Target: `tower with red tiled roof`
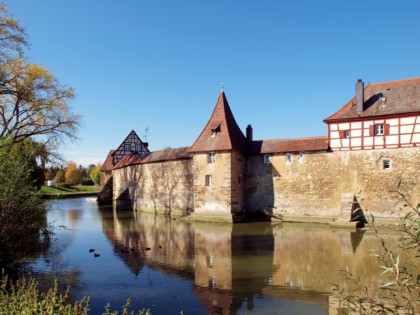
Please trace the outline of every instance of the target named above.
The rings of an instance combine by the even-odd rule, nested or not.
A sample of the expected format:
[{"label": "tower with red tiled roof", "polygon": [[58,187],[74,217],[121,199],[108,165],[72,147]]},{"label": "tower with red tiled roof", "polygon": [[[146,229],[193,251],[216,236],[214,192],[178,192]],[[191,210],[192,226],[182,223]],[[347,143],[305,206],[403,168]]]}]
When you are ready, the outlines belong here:
[{"label": "tower with red tiled roof", "polygon": [[194,164],[194,215],[219,216],[230,216],[243,210],[244,206],[243,186],[245,171],[245,166],[244,153],[247,148],[247,142],[245,137],[235,120],[223,90],[222,90],[219,96],[212,114],[209,120],[201,133],[189,150],[193,154]]}]

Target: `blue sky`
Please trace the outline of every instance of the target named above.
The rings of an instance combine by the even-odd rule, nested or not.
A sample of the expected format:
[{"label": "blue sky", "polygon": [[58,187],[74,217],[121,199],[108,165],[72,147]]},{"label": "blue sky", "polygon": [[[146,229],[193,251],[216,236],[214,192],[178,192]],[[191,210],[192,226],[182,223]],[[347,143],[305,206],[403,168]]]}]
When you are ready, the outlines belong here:
[{"label": "blue sky", "polygon": [[208,121],[223,83],[225,93],[238,124],[244,132],[248,123],[253,125],[255,139],[280,139],[327,135],[327,126],[322,120],[336,111],[354,96],[356,79],[364,79],[364,84],[420,77],[420,1],[357,0],[343,1],[217,0],[118,0],[74,0],[70,1],[44,0],[5,0],[9,11],[26,28],[31,46],[28,55],[31,62],[44,65],[63,83],[73,87],[77,97],[71,104],[73,111],[83,116],[83,126],[79,134],[81,141],[67,144],[62,150],[64,157],[84,166],[104,160],[110,149],[116,148],[133,128],[142,139],[148,127],[150,150],[192,145]]}]

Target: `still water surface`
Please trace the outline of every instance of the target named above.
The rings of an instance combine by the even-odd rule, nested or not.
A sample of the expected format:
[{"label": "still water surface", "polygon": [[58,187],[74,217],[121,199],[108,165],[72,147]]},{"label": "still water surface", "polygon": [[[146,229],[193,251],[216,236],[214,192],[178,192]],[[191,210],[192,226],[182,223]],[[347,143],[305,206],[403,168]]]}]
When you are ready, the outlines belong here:
[{"label": "still water surface", "polygon": [[[268,223],[238,224],[207,224],[176,221],[167,217],[134,213],[130,211],[117,212],[110,207],[99,207],[93,197],[54,201],[47,220],[57,227],[54,244],[48,253],[32,264],[34,275],[40,283],[49,284],[56,278],[65,286],[71,285],[72,298],[80,299],[84,296],[91,296],[91,314],[101,314],[107,302],[111,303],[113,309],[119,309],[129,296],[135,309],[150,308],[153,314],[178,314],[181,310],[186,314],[329,314],[329,295],[333,283],[340,283],[338,271],[347,266],[373,284],[377,281],[378,269],[368,252],[378,246],[377,239],[364,231],[335,230],[321,226],[292,225]],[[389,236],[390,241],[396,241],[397,237]]]}]

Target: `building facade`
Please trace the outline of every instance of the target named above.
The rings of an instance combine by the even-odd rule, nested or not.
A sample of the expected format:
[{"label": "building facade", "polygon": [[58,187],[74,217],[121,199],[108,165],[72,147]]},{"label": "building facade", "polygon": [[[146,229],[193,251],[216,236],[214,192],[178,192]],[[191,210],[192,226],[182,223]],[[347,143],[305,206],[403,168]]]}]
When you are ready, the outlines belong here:
[{"label": "building facade", "polygon": [[420,112],[420,78],[367,85],[366,88],[360,79],[356,84],[356,96],[333,115],[324,120],[328,125],[328,136],[304,138],[254,141],[252,127],[248,125],[245,136],[236,122],[224,92],[220,93],[213,112],[203,130],[191,147],[149,152],[146,145],[141,151],[132,150],[121,153],[111,153],[104,165],[104,172],[110,169],[112,173],[113,201],[134,209],[175,214],[190,214],[192,219],[203,220],[235,220],[262,212],[294,221],[328,222],[360,220],[359,214],[355,215],[357,206],[378,217],[395,217],[404,213],[397,210],[400,195],[394,191],[398,189],[414,204],[420,202]]}]

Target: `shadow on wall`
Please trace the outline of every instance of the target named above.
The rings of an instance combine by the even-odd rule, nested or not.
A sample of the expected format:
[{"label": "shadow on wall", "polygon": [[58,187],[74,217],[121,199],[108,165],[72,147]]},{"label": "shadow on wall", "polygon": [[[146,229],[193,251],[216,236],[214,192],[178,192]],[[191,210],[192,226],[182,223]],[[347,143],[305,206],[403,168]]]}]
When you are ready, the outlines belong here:
[{"label": "shadow on wall", "polygon": [[280,176],[278,171],[270,161],[259,161],[263,156],[253,156],[248,159],[247,164],[247,176],[245,188],[246,208],[245,212],[249,217],[251,219],[270,219],[273,215],[275,207],[274,195],[274,178]]}]

